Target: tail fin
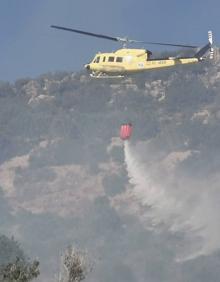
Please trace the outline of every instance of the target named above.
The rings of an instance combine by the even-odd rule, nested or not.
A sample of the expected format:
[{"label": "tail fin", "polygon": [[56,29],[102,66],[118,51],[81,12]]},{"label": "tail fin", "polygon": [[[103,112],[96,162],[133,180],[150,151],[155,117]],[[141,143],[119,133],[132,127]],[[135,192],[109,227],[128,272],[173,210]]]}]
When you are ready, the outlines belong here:
[{"label": "tail fin", "polygon": [[201,48],[201,49],[193,56],[199,60],[202,60],[204,55],[209,51],[210,52],[209,55],[210,59],[213,59],[214,55],[214,51],[213,46],[212,48],[213,42],[212,31],[208,31],[208,42],[209,40],[208,44]]},{"label": "tail fin", "polygon": [[208,33],[208,37],[210,45],[210,59],[214,59],[214,48],[211,46],[213,46],[213,42],[212,31],[209,31]]}]

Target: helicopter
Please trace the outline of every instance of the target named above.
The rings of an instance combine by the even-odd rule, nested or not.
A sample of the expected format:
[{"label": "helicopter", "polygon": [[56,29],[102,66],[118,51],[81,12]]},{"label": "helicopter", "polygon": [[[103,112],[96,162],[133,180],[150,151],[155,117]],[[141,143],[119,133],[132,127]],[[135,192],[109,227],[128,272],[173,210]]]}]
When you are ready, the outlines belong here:
[{"label": "helicopter", "polygon": [[[212,31],[208,31],[208,43],[204,46],[200,48],[198,46],[181,44],[176,44],[156,42],[149,42],[130,39],[126,37],[115,37],[107,35],[94,33],[77,29],[69,28],[55,25],[51,25],[51,28],[72,32],[80,34],[113,41],[118,42],[123,44],[122,48],[115,51],[116,52],[97,53],[92,61],[84,66],[87,71],[89,72],[91,77],[98,78],[120,78],[130,74],[144,72],[144,71],[157,69],[166,68],[178,65],[193,64],[198,63],[202,61],[207,58],[208,51],[210,59],[213,59],[214,54],[213,43]],[[139,44],[153,45],[170,46],[185,48],[190,48],[197,49],[193,56],[185,57],[178,56],[174,57],[152,58],[152,52],[146,49],[127,48],[127,44]]]}]

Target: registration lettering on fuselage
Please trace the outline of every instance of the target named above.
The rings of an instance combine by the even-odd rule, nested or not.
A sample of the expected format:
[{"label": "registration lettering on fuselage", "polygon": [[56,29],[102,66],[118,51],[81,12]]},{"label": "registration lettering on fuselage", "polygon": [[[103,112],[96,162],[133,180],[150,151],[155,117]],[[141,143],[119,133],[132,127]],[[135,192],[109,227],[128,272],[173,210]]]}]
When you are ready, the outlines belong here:
[{"label": "registration lettering on fuselage", "polygon": [[143,62],[139,62],[138,65],[139,68],[144,68],[144,63]]}]

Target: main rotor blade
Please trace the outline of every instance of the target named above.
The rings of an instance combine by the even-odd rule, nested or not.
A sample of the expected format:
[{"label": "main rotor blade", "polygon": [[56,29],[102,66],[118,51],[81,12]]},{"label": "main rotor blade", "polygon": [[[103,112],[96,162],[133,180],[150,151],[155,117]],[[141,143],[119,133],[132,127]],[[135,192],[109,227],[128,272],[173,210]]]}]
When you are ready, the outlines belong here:
[{"label": "main rotor blade", "polygon": [[80,30],[69,28],[63,27],[61,26],[51,25],[51,28],[54,28],[67,31],[73,32],[81,34],[95,37],[100,38],[106,39],[114,41],[119,41],[118,38],[105,35],[93,33]]},{"label": "main rotor blade", "polygon": [[131,43],[139,43],[146,44],[155,45],[170,46],[178,47],[191,48],[198,48],[198,46],[187,45],[183,44],[173,44],[169,43],[153,42],[148,42],[142,41],[130,40]]},{"label": "main rotor blade", "polygon": [[90,32],[80,30],[76,29],[68,28],[60,26],[52,25],[51,24],[51,28],[53,28],[68,31],[77,33],[81,34],[95,37],[105,39],[114,41],[118,42],[129,43],[138,43],[155,45],[170,46],[178,47],[191,48],[198,48],[198,46],[185,45],[181,44],[175,44],[156,42],[150,42],[134,40],[129,39],[125,37],[126,38],[107,36],[109,35],[98,34]]}]

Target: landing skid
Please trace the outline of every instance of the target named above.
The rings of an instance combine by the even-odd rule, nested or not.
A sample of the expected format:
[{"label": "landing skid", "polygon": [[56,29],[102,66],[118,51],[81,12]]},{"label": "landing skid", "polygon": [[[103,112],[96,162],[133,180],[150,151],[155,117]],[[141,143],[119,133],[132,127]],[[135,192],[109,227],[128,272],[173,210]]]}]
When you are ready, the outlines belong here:
[{"label": "landing skid", "polygon": [[91,72],[90,77],[95,78],[124,78],[124,75],[108,75],[105,73],[92,73]]}]

